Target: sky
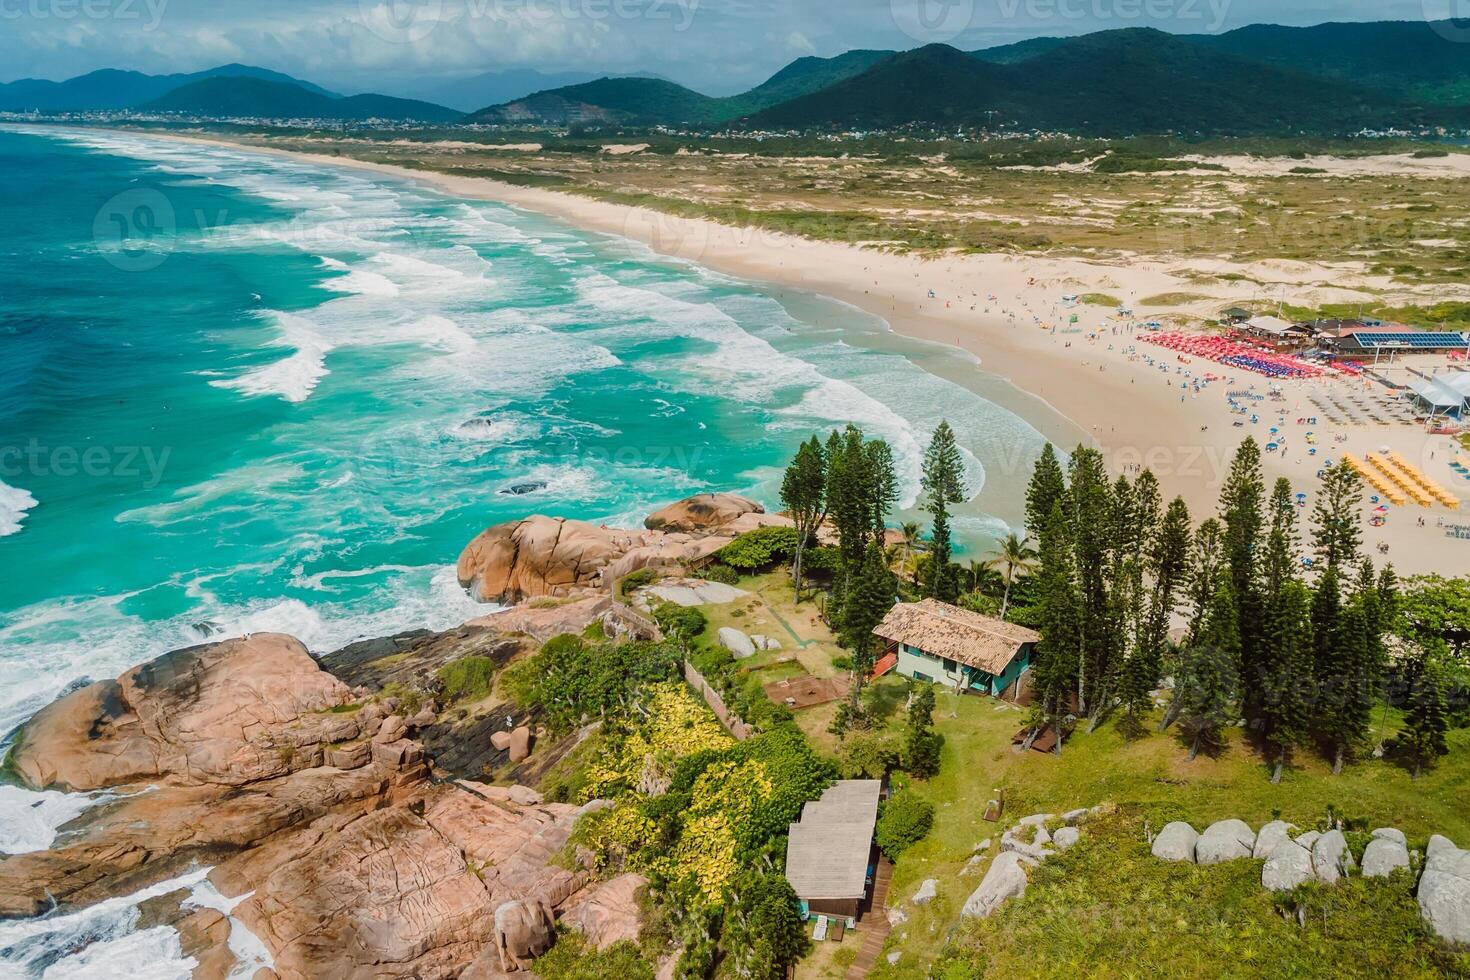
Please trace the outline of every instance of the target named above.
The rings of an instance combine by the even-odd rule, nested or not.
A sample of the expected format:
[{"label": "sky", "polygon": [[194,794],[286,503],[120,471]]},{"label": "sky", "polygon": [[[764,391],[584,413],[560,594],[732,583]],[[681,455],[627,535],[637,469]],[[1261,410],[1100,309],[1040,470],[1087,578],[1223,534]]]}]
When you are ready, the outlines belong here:
[{"label": "sky", "polygon": [[1070,35],[1111,28],[1151,26],[1176,33],[1215,33],[1254,23],[1307,25],[1336,20],[1418,20],[1470,15],[1470,0],[0,0],[0,81],[26,77],[60,79],[108,66],[158,73],[198,70],[234,61],[280,70],[344,92],[371,91],[404,94],[435,81],[481,72],[523,68],[621,73],[653,72],[716,96],[742,91],[802,55],[830,56],[855,48],[901,49],[939,41],[969,50],[1043,35]]}]

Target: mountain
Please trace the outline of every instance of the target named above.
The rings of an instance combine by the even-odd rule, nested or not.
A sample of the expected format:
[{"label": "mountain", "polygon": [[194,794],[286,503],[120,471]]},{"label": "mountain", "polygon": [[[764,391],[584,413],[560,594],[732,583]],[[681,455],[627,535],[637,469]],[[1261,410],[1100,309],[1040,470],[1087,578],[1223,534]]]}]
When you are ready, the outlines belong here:
[{"label": "mountain", "polygon": [[230,64],[195,73],[160,75],[148,75],[141,72],[103,69],[60,82],[35,79],[24,79],[0,86],[0,111],[27,111],[34,110],[54,112],[125,109],[160,98],[169,92],[188,84],[210,78],[225,77],[251,78],[298,85],[311,92],[332,98],[334,94],[315,85],[278,72],[246,65]]},{"label": "mountain", "polygon": [[[486,72],[467,77],[443,80],[407,89],[404,93],[415,98],[451,107],[469,113],[486,106],[499,106],[537,93],[588,83],[605,76],[590,72],[542,72],[531,68]],[[638,72],[627,77],[659,77],[650,73]]]},{"label": "mountain", "polygon": [[1037,37],[1009,44],[971,52],[972,56],[988,62],[1000,64],[1014,64],[1051,51],[1066,44],[1073,39],[1064,37]]},{"label": "mountain", "polygon": [[253,78],[211,77],[185,85],[137,108],[143,111],[219,118],[224,117],[308,118],[355,120],[382,119],[448,123],[460,120],[461,114],[455,110],[429,103],[371,94],[364,94],[343,98],[324,95],[296,84]]},{"label": "mountain", "polygon": [[1470,32],[1463,23],[1410,21],[1365,23],[1330,23],[1302,28],[1262,25],[1249,26],[1218,35],[1191,36],[1190,40],[1211,50],[1226,51],[1249,59],[1320,76],[1342,79],[1408,100],[1460,106],[1470,101]]},{"label": "mountain", "polygon": [[726,97],[710,97],[666,79],[637,76],[598,79],[591,82],[544,91],[503,104],[491,106],[472,114],[468,121],[496,123],[547,123],[559,125],[581,122],[648,124],[658,123],[704,125],[721,124],[845,80],[893,56],[893,52],[857,50],[831,58],[805,57],[794,61],[760,85],[744,93]]},{"label": "mountain", "polygon": [[[1022,127],[1117,135],[1171,131],[1224,133],[1323,132],[1418,122],[1428,114],[1391,96],[1338,79],[1318,77],[1255,61],[1150,28],[1108,31],[1035,45],[1031,57],[997,61],[964,53],[945,45],[932,45],[893,57],[857,76],[761,112],[746,120],[751,126],[787,128],[830,126],[888,127],[916,123],[954,126],[1006,121]],[[1438,119],[1465,119],[1464,109],[1436,112]]]}]

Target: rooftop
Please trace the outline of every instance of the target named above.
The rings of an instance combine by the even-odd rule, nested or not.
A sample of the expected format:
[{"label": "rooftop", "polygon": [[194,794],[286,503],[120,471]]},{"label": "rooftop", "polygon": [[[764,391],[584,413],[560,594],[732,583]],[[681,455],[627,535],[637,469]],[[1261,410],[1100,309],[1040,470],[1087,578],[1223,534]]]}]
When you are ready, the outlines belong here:
[{"label": "rooftop", "polygon": [[842,780],[827,789],[819,800],[805,803],[799,823],[790,824],[785,874],[798,897],[804,900],[832,900],[861,899],[865,896],[868,862],[876,819],[881,783],[877,780]]},{"label": "rooftop", "polygon": [[931,599],[926,599],[916,603],[902,603],[894,606],[874,631],[875,635],[919,649],[931,655],[951,659],[993,674],[1003,673],[1022,646],[1040,641],[1039,634],[1023,627]]}]

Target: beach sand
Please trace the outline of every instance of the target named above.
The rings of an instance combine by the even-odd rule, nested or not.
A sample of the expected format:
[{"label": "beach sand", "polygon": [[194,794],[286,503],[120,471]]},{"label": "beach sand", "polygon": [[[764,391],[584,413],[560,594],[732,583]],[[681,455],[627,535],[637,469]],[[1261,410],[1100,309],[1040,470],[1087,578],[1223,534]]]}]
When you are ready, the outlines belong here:
[{"label": "beach sand", "polygon": [[[1246,434],[1266,444],[1270,426],[1282,423],[1283,450],[1265,456],[1267,481],[1285,475],[1298,491],[1314,494],[1321,465],[1345,451],[1360,455],[1389,446],[1460,497],[1470,496],[1470,486],[1448,467],[1459,451],[1453,440],[1404,424],[1332,426],[1324,417],[1315,426],[1299,425],[1296,419],[1320,414],[1308,399],[1315,393],[1352,391],[1364,381],[1281,381],[1282,400],[1260,402],[1255,423],[1231,414],[1225,395],[1229,389],[1267,395],[1267,378],[1203,361],[1180,365],[1173,352],[1142,342],[1104,307],[1063,305],[1063,294],[1106,293],[1130,304],[1160,293],[1200,292],[1198,285],[1171,273],[1169,263],[1142,260],[1126,267],[1066,259],[994,254],[928,258],[805,239],[755,228],[740,228],[481,178],[442,174],[333,156],[299,153],[248,143],[170,134],[170,138],[279,153],[330,166],[353,167],[418,181],[458,197],[495,201],[554,217],[581,228],[632,238],[667,256],[688,260],[727,274],[835,298],[879,316],[900,334],[966,349],[978,358],[984,371],[1007,380],[1019,391],[1008,407],[1027,417],[1026,401],[1040,400],[1090,435],[1116,474],[1145,464],[1158,476],[1166,497],[1183,496],[1196,520],[1212,515],[1233,453]],[[1470,513],[1411,505],[1393,510],[1385,527],[1364,527],[1364,548],[1377,563],[1392,561],[1401,574],[1428,573],[1461,574],[1470,568],[1470,541],[1450,538],[1438,522],[1470,524]],[[1177,369],[1223,376],[1199,393],[1183,390]],[[1229,304],[1230,296],[1218,296],[1195,304],[1213,311]],[[1305,434],[1315,431],[1318,453],[1308,455]],[[1299,522],[1304,532],[1310,520],[1310,503]]]}]

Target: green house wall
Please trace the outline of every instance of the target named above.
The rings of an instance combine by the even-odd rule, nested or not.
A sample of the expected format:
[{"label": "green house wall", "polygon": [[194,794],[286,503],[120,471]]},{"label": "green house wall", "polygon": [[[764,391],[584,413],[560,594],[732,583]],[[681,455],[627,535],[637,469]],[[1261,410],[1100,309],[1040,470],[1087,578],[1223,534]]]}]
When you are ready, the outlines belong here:
[{"label": "green house wall", "polygon": [[1030,665],[1032,657],[1031,644],[1024,645],[1000,675],[994,675],[953,661],[937,657],[909,645],[899,644],[897,650],[898,658],[897,671],[905,676],[942,684],[952,688],[958,685],[978,693],[997,695],[1011,686]]}]

